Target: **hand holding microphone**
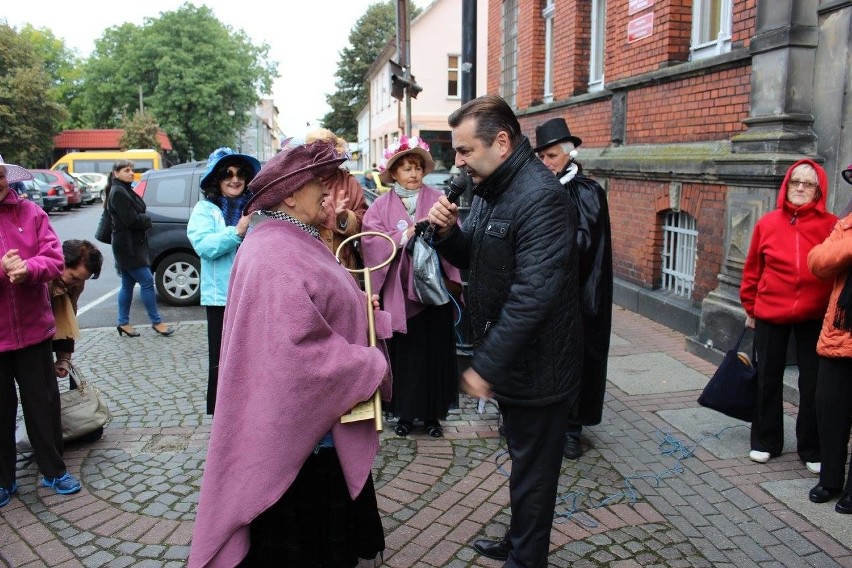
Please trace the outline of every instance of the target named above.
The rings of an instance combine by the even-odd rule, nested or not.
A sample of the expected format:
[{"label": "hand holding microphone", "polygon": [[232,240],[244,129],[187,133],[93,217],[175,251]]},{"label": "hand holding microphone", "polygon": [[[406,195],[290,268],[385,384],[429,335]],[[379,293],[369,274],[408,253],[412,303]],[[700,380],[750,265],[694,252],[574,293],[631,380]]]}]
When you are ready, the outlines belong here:
[{"label": "hand holding microphone", "polygon": [[435,231],[437,230],[439,234],[445,233],[447,229],[451,227],[455,224],[458,217],[458,207],[456,203],[460,197],[469,186],[471,182],[470,176],[466,173],[462,172],[451,179],[448,185],[448,190],[446,195],[441,197],[431,208],[428,215],[429,226],[424,233],[424,237],[428,240],[432,238]]}]

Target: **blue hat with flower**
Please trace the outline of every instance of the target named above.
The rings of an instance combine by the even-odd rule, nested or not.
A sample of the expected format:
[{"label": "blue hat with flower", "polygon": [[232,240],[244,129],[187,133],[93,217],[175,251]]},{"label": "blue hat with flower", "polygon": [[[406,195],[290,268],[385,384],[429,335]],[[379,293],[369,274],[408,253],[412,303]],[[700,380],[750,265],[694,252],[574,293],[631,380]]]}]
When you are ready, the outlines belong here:
[{"label": "blue hat with flower", "polygon": [[201,188],[207,188],[209,184],[214,182],[213,175],[222,160],[227,159],[228,164],[238,161],[243,161],[250,167],[253,178],[261,168],[260,162],[255,158],[251,156],[237,153],[229,147],[220,147],[215,150],[209,155],[205,171],[200,181]]}]

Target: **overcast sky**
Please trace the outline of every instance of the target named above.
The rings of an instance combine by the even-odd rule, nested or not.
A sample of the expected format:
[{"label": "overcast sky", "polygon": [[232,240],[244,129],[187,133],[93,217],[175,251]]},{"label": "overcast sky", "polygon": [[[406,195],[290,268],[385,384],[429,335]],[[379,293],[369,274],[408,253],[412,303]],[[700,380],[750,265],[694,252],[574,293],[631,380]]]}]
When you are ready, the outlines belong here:
[{"label": "overcast sky", "polygon": [[[273,85],[273,97],[280,113],[279,122],[283,133],[302,138],[308,121],[317,127],[320,118],[329,110],[324,96],[333,92],[339,51],[348,45],[348,36],[355,23],[376,0],[298,0],[287,2],[264,0],[199,0],[191,3],[210,7],[219,21],[235,29],[243,29],[254,44],[269,43],[270,58],[278,62],[280,76]],[[129,2],[46,0],[6,0],[0,15],[10,25],[18,29],[28,22],[36,28],[47,28],[83,57],[88,56],[94,47],[94,40],[100,37],[103,29],[129,22],[141,26],[146,17],[156,18],[163,12],[175,10],[185,2],[178,0],[145,0]],[[414,0],[415,6],[426,7],[430,0]]]}]

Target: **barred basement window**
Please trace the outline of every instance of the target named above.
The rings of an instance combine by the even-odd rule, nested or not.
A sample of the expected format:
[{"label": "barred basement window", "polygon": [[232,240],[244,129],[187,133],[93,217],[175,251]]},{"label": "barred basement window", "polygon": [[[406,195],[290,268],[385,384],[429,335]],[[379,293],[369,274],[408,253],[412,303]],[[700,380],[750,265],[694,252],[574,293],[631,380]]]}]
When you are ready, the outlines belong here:
[{"label": "barred basement window", "polygon": [[696,220],[688,214],[683,212],[669,212],[666,216],[663,228],[662,269],[663,277],[662,288],[684,297],[691,297],[694,285],[696,263],[697,259],[697,237]]}]

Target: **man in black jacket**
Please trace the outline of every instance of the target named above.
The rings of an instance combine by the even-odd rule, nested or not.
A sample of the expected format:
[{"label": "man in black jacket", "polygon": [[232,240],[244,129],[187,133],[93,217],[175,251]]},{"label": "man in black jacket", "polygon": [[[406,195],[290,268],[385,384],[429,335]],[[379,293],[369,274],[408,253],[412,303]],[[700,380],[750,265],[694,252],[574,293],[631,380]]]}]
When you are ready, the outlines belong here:
[{"label": "man in black jacket", "polygon": [[583,140],[571,134],[564,118],[553,118],[536,128],[536,146],[534,150],[547,168],[552,172],[567,191],[579,211],[579,227],[576,234],[580,260],[579,265],[580,308],[582,316],[584,341],[582,387],[578,400],[569,417],[563,453],[568,459],[578,459],[583,453],[580,437],[583,425],[595,425],[601,423],[607,372],[607,363],[611,330],[613,283],[611,233],[606,193],[598,183],[582,174],[582,167],[574,158],[577,148]]},{"label": "man in black jacket", "polygon": [[443,196],[430,210],[429,219],[437,228],[436,249],[456,266],[469,269],[468,300],[474,352],[471,367],[462,374],[462,387],[470,396],[495,399],[499,404],[512,463],[510,482],[511,525],[501,540],[476,540],[473,547],[487,557],[508,561],[504,566],[534,568],[546,566],[567,418],[579,392],[582,340],[578,302],[578,256],[575,238],[578,219],[576,208],[556,179],[536,157],[511,108],[499,97],[487,94],[462,106],[449,117],[456,157],[455,165],[472,176],[474,200],[463,228],[456,227],[458,208]]}]

